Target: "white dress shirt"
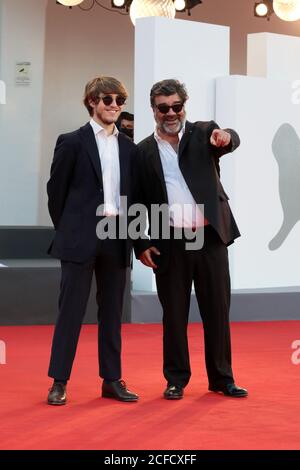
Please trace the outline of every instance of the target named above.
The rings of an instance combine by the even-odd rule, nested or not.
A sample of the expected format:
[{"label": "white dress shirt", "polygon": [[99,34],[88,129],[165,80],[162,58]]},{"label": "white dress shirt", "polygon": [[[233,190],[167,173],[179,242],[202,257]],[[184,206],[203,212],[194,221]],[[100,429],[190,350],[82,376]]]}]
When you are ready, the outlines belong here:
[{"label": "white dress shirt", "polygon": [[115,125],[115,127],[112,135],[107,135],[106,130],[92,118],[90,122],[93,129],[95,136],[98,148],[103,180],[104,202],[104,216],[118,215],[120,207],[120,174],[119,153],[118,136],[119,132]]},{"label": "white dress shirt", "polygon": [[[188,187],[180,169],[178,155],[170,143],[160,137],[156,130],[154,134],[158,147],[164,175],[167,191],[170,214],[170,225],[174,227],[193,228],[203,227],[207,222],[197,205]],[[184,132],[184,127],[178,135],[179,139],[179,144]]]}]

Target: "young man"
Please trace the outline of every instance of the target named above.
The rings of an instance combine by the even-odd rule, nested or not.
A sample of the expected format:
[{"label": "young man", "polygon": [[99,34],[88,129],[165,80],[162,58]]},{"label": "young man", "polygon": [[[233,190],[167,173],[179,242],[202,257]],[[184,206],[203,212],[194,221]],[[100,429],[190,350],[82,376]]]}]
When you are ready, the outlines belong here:
[{"label": "young man", "polygon": [[[163,395],[167,399],[181,399],[191,376],[187,335],[187,329],[192,283],[194,281],[195,291],[204,326],[206,365],[209,383],[209,390],[233,397],[247,397],[247,390],[237,387],[234,382],[231,366],[231,355],[229,321],[230,287],[227,246],[240,235],[228,204],[228,199],[220,181],[219,157],[236,149],[239,144],[239,137],[232,129],[221,130],[214,121],[189,123],[186,119],[185,103],[188,98],[184,85],[173,79],[159,82],[152,87],[150,97],[155,120],[157,125],[155,133],[138,144],[140,156],[140,175],[144,202],[148,209],[150,228],[150,234],[154,222],[151,218],[151,205],[156,204],[166,204],[169,208],[168,222],[171,236],[167,239],[160,235],[159,240],[151,240],[152,246],[145,250],[143,244],[136,248],[136,254],[145,265],[155,269],[158,295],[163,308],[163,372],[168,385]],[[178,229],[182,231],[187,229],[196,235],[204,230],[204,244],[201,249],[187,250],[187,238],[177,239]],[[171,207],[190,207],[189,211],[172,211]],[[204,213],[199,209],[198,204],[204,204]]]},{"label": "young man", "polygon": [[69,379],[89,295],[93,273],[95,272],[97,287],[98,319],[99,328],[98,337],[99,375],[103,378],[102,389],[102,396],[126,402],[138,401],[138,396],[127,389],[125,382],[121,380],[121,319],[126,272],[126,267],[130,265],[131,241],[111,238],[105,239],[97,239],[96,228],[101,218],[96,216],[97,207],[104,204],[104,217],[111,218],[118,224],[120,212],[120,196],[127,196],[129,206],[133,197],[136,146],[124,135],[119,133],[115,125],[127,98],[127,90],[116,78],[101,76],[90,81],[85,88],[84,103],[91,117],[90,122],[74,132],[60,136],[57,141],[51,171],[51,176],[47,186],[49,201],[49,210],[56,232],[53,243],[49,250],[52,255],[61,260],[62,273],[59,302],[59,314],[54,333],[49,370],[49,374],[54,380],[48,396],[48,403],[52,405],[64,405],[66,401],[66,386]]}]

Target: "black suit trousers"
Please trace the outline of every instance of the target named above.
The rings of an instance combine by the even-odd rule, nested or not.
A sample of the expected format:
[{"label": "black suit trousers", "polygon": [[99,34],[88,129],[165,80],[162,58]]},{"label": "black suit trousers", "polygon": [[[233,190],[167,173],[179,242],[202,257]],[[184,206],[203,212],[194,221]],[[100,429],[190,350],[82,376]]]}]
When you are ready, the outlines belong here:
[{"label": "black suit trousers", "polygon": [[124,240],[98,240],[97,254],[94,258],[84,263],[61,261],[62,272],[59,301],[59,313],[54,334],[48,375],[58,380],[69,380],[83,320],[90,292],[93,273],[95,273],[97,288],[98,320],[98,346],[99,376],[106,380],[117,380],[121,378],[121,320],[126,277],[126,270],[123,259],[124,255]]},{"label": "black suit trousers", "polygon": [[230,294],[230,282],[227,247],[221,240],[214,229],[209,225],[204,228],[204,244],[201,250],[186,251],[186,240],[170,239],[170,261],[166,272],[156,274],[156,279],[158,295],[163,308],[163,371],[168,384],[186,386],[191,376],[187,331],[192,283],[194,281],[195,292],[203,323],[205,346],[205,360],[209,384],[214,385],[233,382],[231,363],[230,331],[229,322]]}]

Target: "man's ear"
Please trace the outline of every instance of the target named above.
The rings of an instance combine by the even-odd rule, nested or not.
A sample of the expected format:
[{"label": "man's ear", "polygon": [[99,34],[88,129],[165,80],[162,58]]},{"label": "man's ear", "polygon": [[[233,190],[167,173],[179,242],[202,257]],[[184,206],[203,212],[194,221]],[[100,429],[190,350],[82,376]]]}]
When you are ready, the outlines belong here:
[{"label": "man's ear", "polygon": [[93,108],[95,108],[96,104],[95,103],[91,98],[89,101],[89,105]]}]

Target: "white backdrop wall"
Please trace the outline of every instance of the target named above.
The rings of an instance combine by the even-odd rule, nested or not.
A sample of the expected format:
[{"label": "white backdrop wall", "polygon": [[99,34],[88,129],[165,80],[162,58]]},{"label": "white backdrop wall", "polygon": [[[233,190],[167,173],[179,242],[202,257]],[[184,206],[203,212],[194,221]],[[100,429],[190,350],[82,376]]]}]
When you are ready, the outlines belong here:
[{"label": "white backdrop wall", "polygon": [[[222,26],[162,18],[144,18],[137,21],[136,30],[135,53],[135,137],[137,142],[152,133],[154,129],[153,113],[150,107],[149,92],[154,83],[165,78],[177,78],[186,84],[189,97],[186,108],[187,112],[187,119],[191,121],[200,120],[210,120],[215,118],[215,78],[219,76],[227,76],[229,72],[229,28]],[[137,290],[156,290],[153,272],[135,260],[133,274],[133,287]],[[147,51],[147,61],[145,61],[145,51]],[[192,46],[196,44],[196,49]]]},{"label": "white backdrop wall", "polygon": [[[300,234],[300,224],[296,221],[300,220],[300,142],[299,105],[292,104],[292,83],[285,81],[247,77],[230,77],[217,80],[217,119],[220,123],[227,122],[237,130],[241,139],[241,146],[233,155],[224,157],[221,165],[223,182],[225,189],[229,188],[231,198],[230,203],[242,234],[231,249],[232,287],[236,289],[300,286],[300,274],[297,250]],[[297,222],[287,229],[286,236],[282,237],[282,243],[273,241],[280,229],[284,218]],[[294,132],[284,126],[286,123],[293,128]],[[229,115],[227,105],[229,100],[231,104]],[[281,200],[285,201],[284,208]]]},{"label": "white backdrop wall", "polygon": [[[154,83],[165,78],[176,78],[186,84],[189,96],[186,107],[188,120],[208,120],[213,118],[215,114],[215,78],[219,76],[225,76],[229,74],[229,28],[221,26],[182,20],[172,20],[165,18],[143,18],[136,21],[135,42],[135,115],[136,119],[135,128],[135,138],[137,142],[154,131],[153,112],[150,107],[149,92]],[[147,51],[147,60],[145,60],[145,51]],[[196,49],[192,46],[197,43]],[[214,60],[217,55],[219,60]]]},{"label": "white backdrop wall", "polygon": [[[123,80],[129,91],[128,111],[133,111],[134,69],[134,29],[129,18],[96,8],[86,13],[75,7],[71,10],[55,4],[55,0],[0,0],[0,78],[7,83],[7,104],[0,107],[0,224],[51,224],[47,212],[45,189],[56,139],[59,134],[75,128],[87,121],[89,117],[81,102],[85,82],[98,73],[114,75]],[[236,77],[218,80],[219,104],[216,117],[221,125],[236,127],[242,136],[243,141],[247,143],[248,109],[252,118],[248,129],[257,132],[264,159],[262,168],[268,173],[270,188],[265,191],[265,206],[260,203],[262,212],[257,213],[260,224],[267,209],[271,220],[263,239],[241,238],[231,250],[242,249],[250,253],[254,242],[266,247],[283,220],[276,178],[278,166],[270,149],[270,141],[281,121],[291,124],[298,135],[299,107],[289,108],[287,101],[291,78],[300,78],[294,71],[300,61],[295,60],[295,53],[286,53],[286,39],[280,44],[281,58],[275,53],[280,39],[277,34],[260,38],[268,43],[268,54],[273,53],[273,59],[265,69],[269,71],[273,68],[281,72],[284,65],[286,83],[265,85],[263,79]],[[191,30],[201,21],[230,26],[230,56],[231,72],[243,74],[246,70],[246,32],[266,30],[278,33],[300,35],[299,22],[286,23],[273,16],[270,22],[253,18],[253,0],[210,0],[192,10],[192,17],[177,15],[187,24],[192,20]],[[249,219],[247,212],[238,205],[240,199],[233,194],[247,188],[247,165],[262,162],[257,152],[252,156],[257,148],[251,140],[247,151],[244,143],[238,153],[225,159],[222,165],[224,183],[231,196],[231,204],[244,234],[248,231]],[[149,111],[145,127],[137,130],[137,138],[148,134],[153,123],[149,107],[148,96],[150,83],[165,76],[175,75],[187,83],[191,97],[190,103],[196,103],[197,86],[202,91],[215,82],[207,77],[199,77],[199,82],[192,83],[182,71],[183,67],[173,68],[174,61],[165,68],[163,61],[157,64],[160,68],[145,76],[150,56],[154,51],[154,45],[150,40],[145,48],[142,61],[146,91],[144,105]],[[268,259],[264,261],[273,271],[271,278],[273,285],[282,285],[282,279],[274,271],[285,264],[283,253],[290,260],[290,251],[300,226],[296,224],[279,251],[267,252]],[[249,274],[241,273],[236,262],[232,263],[235,287],[250,286],[267,286],[264,280],[267,270],[259,273],[251,259]],[[205,41],[192,38],[185,50],[185,61],[194,60],[196,66],[206,73],[205,48],[209,45]],[[29,88],[15,87],[15,62],[28,59],[32,65],[32,80]],[[200,98],[200,109],[188,107],[189,119],[210,118],[214,104],[210,90]],[[285,282],[291,285],[299,284],[293,267]],[[271,120],[265,130],[262,116],[268,119],[270,113],[280,115],[280,120]],[[252,58],[258,55],[257,41],[253,38]],[[220,55],[214,50],[213,65],[218,67]],[[293,59],[293,69],[286,69],[289,56]],[[251,66],[251,75],[265,75]],[[144,116],[144,108],[136,109],[136,115]],[[268,193],[269,190],[275,191],[273,200]],[[258,175],[256,185],[263,183]],[[176,36],[174,48],[179,47]],[[235,258],[242,261],[244,254]],[[234,170],[236,160],[239,171]],[[299,41],[292,39],[293,46]],[[109,7],[110,1],[103,0]],[[228,65],[229,56],[224,59]]]},{"label": "white backdrop wall", "polygon": [[[0,16],[3,9],[0,27],[0,79],[7,81],[9,100],[5,106],[0,105],[0,138],[0,173],[0,224],[50,224],[46,206],[45,184],[48,177],[53,150],[58,134],[81,125],[88,117],[81,103],[83,88],[87,80],[99,73],[115,75],[123,79],[129,90],[131,98],[128,102],[128,109],[133,112],[134,30],[129,17],[105,11],[97,6],[87,13],[77,8],[70,9],[57,5],[55,0],[0,0]],[[230,57],[231,73],[245,73],[247,36],[248,32],[269,31],[286,34],[300,35],[299,22],[289,23],[280,20],[274,15],[270,22],[253,17],[253,0],[209,0],[193,9],[191,18],[184,13],[176,16],[188,21],[199,21],[230,26]],[[30,90],[24,91],[16,90],[14,86],[14,74],[11,67],[15,60],[22,60],[26,57],[32,59],[32,84]],[[19,137],[12,142],[11,136],[18,124],[19,117],[22,124]],[[200,45],[193,41],[186,53],[197,55]],[[18,116],[15,120],[14,103],[18,103]],[[44,35],[45,19],[43,14],[46,3],[46,30]],[[103,4],[110,8],[110,0],[102,0]],[[86,0],[83,5],[89,7],[90,1]],[[143,60],[147,63],[147,50]],[[30,102],[30,107],[27,103],[26,93]],[[18,148],[22,150],[22,159],[20,155]],[[8,10],[14,14],[8,15]],[[32,93],[34,99],[29,98]],[[45,65],[44,76],[42,71]]]},{"label": "white backdrop wall", "polygon": [[248,34],[247,62],[247,76],[259,76],[268,78],[293,80],[300,77],[300,37],[285,36],[281,34],[261,33],[257,34]]},{"label": "white backdrop wall", "polygon": [[[17,0],[2,0],[1,4],[0,29],[1,40],[0,45],[0,79],[6,83],[6,104],[1,106],[0,113],[0,225],[37,225],[37,218],[39,199],[38,191],[41,135],[42,94],[44,74],[45,11],[47,0],[28,0],[21,2]],[[29,86],[19,86],[15,84],[16,68],[16,62],[31,62],[31,82]]]},{"label": "white backdrop wall", "polygon": [[134,28],[129,19],[118,14],[109,13],[99,7],[89,12],[82,11],[78,8],[69,9],[56,5],[54,1],[49,0],[47,10],[45,53],[45,74],[43,100],[42,129],[42,136],[43,146],[41,150],[40,186],[39,211],[38,217],[39,223],[50,224],[47,208],[45,188],[47,180],[55,142],[59,134],[78,128],[90,119],[87,111],[82,103],[84,88],[88,81],[98,75],[105,75],[114,76],[123,81],[130,94],[127,104],[127,111],[133,111],[133,66]]},{"label": "white backdrop wall", "polygon": [[[300,235],[300,105],[300,80],[300,61],[300,41],[298,37],[270,34],[249,34],[248,45],[248,69],[250,74],[265,78],[241,77],[230,77],[217,79],[216,116],[221,125],[227,123],[238,130],[242,144],[233,157],[221,159],[222,177],[225,187],[230,188],[231,206],[237,219],[242,235],[230,250],[233,289],[291,287],[300,285],[300,274],[297,241]],[[295,86],[298,82],[298,92]]]}]

